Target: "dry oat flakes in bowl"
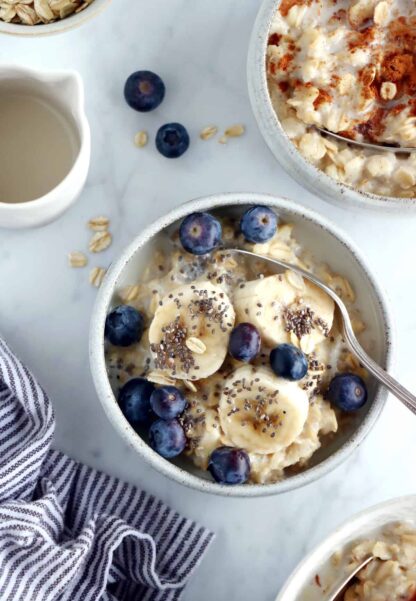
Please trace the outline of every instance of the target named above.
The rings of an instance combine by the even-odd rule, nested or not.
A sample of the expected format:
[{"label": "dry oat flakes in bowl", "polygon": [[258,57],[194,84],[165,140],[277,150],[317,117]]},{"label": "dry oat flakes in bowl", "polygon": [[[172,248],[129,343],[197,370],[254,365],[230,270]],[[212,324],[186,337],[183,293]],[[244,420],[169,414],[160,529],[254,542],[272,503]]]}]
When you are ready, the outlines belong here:
[{"label": "dry oat flakes in bowl", "polygon": [[[314,190],[332,201],[387,208],[414,207],[416,194],[416,153],[395,153],[384,150],[363,148],[347,142],[349,138],[364,142],[411,147],[416,147],[416,6],[411,0],[343,0],[334,3],[330,0],[265,0],[257,19],[250,48],[248,77],[253,107],[265,138],[275,155],[287,170]],[[345,142],[321,133],[317,128],[327,129],[344,137]]]},{"label": "dry oat flakes in bowl", "polygon": [[0,32],[15,35],[35,36],[59,33],[76,27],[99,13],[112,0],[0,0]]}]

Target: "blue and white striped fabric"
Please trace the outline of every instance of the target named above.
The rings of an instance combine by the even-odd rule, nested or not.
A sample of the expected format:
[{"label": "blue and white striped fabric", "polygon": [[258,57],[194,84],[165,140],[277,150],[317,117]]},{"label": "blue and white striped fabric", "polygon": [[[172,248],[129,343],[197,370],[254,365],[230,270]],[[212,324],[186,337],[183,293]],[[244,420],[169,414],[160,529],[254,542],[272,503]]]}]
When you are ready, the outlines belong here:
[{"label": "blue and white striped fabric", "polygon": [[212,539],[212,534],[198,525],[182,517],[153,497],[125,483],[77,463],[58,451],[50,450],[54,429],[54,416],[50,402],[31,374],[15,357],[5,343],[0,340],[0,601],[169,601],[179,599],[188,579],[198,564]]}]

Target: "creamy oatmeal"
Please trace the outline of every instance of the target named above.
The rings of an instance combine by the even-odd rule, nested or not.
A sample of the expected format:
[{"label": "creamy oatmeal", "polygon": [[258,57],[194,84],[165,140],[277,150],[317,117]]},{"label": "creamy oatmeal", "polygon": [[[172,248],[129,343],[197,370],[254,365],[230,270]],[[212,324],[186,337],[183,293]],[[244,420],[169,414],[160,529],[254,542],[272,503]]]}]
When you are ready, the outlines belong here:
[{"label": "creamy oatmeal", "polygon": [[[250,482],[267,483],[281,480],[288,471],[304,469],[315,452],[336,434],[349,416],[323,397],[329,383],[338,372],[349,372],[365,377],[364,371],[346,347],[334,316],[334,305],[331,299],[314,286],[290,271],[276,275],[264,262],[250,261],[230,252],[215,250],[208,255],[196,256],[183,250],[176,230],[159,234],[151,262],[137,281],[119,291],[119,302],[136,308],[145,317],[145,328],[141,341],[126,348],[107,345],[106,356],[110,379],[116,392],[130,379],[142,377],[159,386],[174,385],[186,396],[187,407],[179,419],[186,435],[186,453],[198,468],[206,470],[213,450],[224,446],[244,449],[250,459]],[[354,291],[346,278],[331,272],[327,265],[316,263],[306,249],[294,238],[291,223],[280,223],[274,236],[264,244],[247,243],[238,232],[238,223],[231,219],[221,219],[223,244],[239,246],[296,264],[314,272],[339,293],[350,308],[356,332],[364,331],[364,325],[353,307],[355,299]],[[269,356],[271,349],[283,343],[289,343],[302,351],[307,359],[307,374],[297,382],[277,376],[270,367]],[[251,323],[261,335],[261,349],[249,364],[233,359],[229,352],[230,334],[237,324]]]},{"label": "creamy oatmeal", "polygon": [[347,555],[347,561],[350,568],[372,554],[376,558],[358,573],[357,577],[344,596],[344,601],[414,601],[416,597],[416,531],[414,527],[404,522],[387,526],[381,534],[375,538],[363,540],[354,546]]},{"label": "creamy oatmeal", "polygon": [[323,135],[316,130],[315,126],[327,129],[348,139],[412,147],[416,147],[416,3],[411,0],[283,0],[280,4],[271,27],[267,52],[267,67],[271,99],[284,130],[303,156],[331,177],[365,191],[388,196],[414,197],[416,192],[416,155],[363,149]]},{"label": "creamy oatmeal", "polygon": [[389,523],[382,527],[349,544],[346,548],[336,551],[327,563],[315,576],[312,582],[307,585],[299,597],[299,601],[322,601],[332,592],[335,584],[346,575],[350,574],[361,562],[372,556],[375,558],[369,564],[359,571],[357,575],[351,582],[340,601],[416,601],[416,530],[414,524],[399,521]]}]

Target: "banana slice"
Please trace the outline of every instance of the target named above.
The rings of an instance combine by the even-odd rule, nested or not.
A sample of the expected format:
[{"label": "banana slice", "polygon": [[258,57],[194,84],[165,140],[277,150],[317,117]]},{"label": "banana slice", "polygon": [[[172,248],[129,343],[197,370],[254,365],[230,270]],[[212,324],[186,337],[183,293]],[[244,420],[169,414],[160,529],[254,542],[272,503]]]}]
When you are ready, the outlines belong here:
[{"label": "banana slice", "polygon": [[187,396],[188,402],[188,407],[185,412],[183,424],[185,430],[188,443],[187,448],[187,454],[191,455],[195,464],[202,469],[207,469],[211,453],[218,447],[222,446],[221,433],[218,414],[216,410],[208,407],[195,396]]},{"label": "banana slice", "polygon": [[219,414],[221,426],[226,438],[232,445],[243,448],[247,451],[262,454],[269,454],[287,448],[301,433],[307,418],[309,409],[309,403],[307,394],[298,384],[276,377],[270,369],[263,367],[244,366],[232,373],[225,382],[219,405]]},{"label": "banana slice", "polygon": [[297,343],[305,352],[309,353],[326,337],[332,326],[334,315],[334,302],[324,292],[298,275],[291,271],[285,273],[261,278],[241,284],[234,290],[234,305],[238,322],[249,322],[256,326],[261,333],[263,342],[270,346],[286,342]]},{"label": "banana slice", "polygon": [[229,297],[221,288],[214,286],[209,280],[181,286],[162,298],[149,328],[150,347],[154,357],[156,368],[164,371],[172,378],[188,380],[197,380],[208,377],[219,369],[223,362],[227,353],[229,337],[235,321],[235,313]]}]

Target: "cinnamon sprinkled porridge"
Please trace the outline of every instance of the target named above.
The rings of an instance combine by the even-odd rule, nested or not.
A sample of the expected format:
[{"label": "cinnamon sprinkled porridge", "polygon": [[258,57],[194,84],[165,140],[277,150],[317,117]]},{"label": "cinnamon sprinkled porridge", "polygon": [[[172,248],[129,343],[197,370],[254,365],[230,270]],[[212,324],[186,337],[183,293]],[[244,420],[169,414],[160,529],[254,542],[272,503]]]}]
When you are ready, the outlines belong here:
[{"label": "cinnamon sprinkled porridge", "polygon": [[416,3],[412,0],[282,0],[271,26],[267,51],[267,70],[271,100],[284,130],[303,156],[331,177],[361,190],[386,196],[411,197],[416,196],[416,154],[402,153],[364,149],[321,135],[314,126],[324,128],[350,139],[410,147],[416,147]]},{"label": "cinnamon sprinkled porridge", "polygon": [[[339,371],[366,377],[365,371],[346,347],[334,315],[334,302],[316,287],[290,271],[277,275],[264,262],[248,261],[241,256],[217,249],[208,254],[196,256],[182,249],[177,229],[158,234],[150,263],[138,279],[119,291],[115,302],[130,305],[144,316],[144,332],[140,341],[126,348],[106,344],[106,358],[108,373],[115,395],[131,379],[144,378],[158,386],[173,385],[186,397],[186,409],[178,419],[186,435],[186,453],[197,467],[206,470],[213,450],[224,446],[242,449],[248,454],[250,465],[249,482],[273,483],[294,472],[305,469],[314,453],[350,424],[350,416],[323,398],[329,383]],[[238,223],[232,218],[217,217],[221,222],[223,243],[253,250],[300,266],[315,273],[338,293],[349,307],[356,333],[360,334],[365,328],[358,311],[354,309],[355,295],[350,283],[324,264],[318,264],[293,236],[291,223],[279,223],[274,237],[262,244],[248,243],[238,231]],[[305,353],[308,364],[307,374],[297,382],[275,376],[269,364],[270,350],[280,343],[289,343]],[[261,334],[261,347],[257,356],[248,364],[233,358],[229,352],[230,333],[236,325],[245,322],[253,324]]]}]

